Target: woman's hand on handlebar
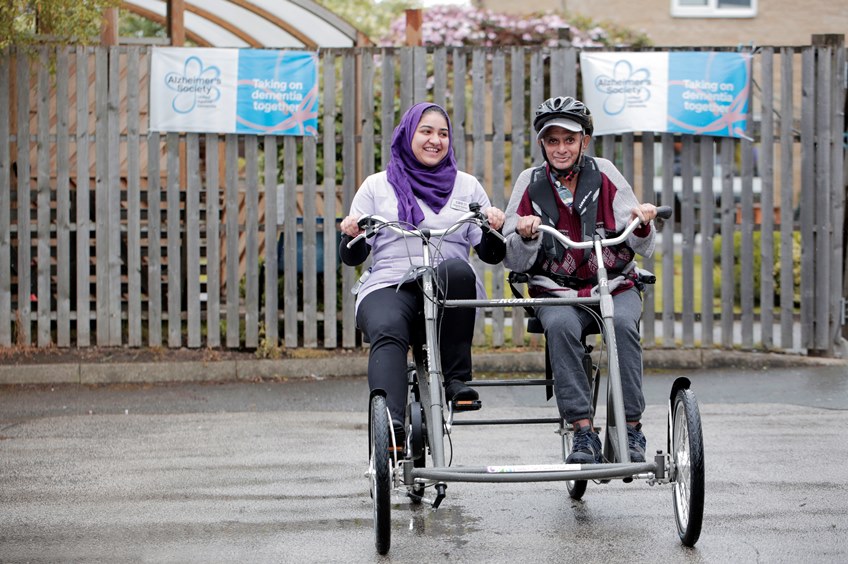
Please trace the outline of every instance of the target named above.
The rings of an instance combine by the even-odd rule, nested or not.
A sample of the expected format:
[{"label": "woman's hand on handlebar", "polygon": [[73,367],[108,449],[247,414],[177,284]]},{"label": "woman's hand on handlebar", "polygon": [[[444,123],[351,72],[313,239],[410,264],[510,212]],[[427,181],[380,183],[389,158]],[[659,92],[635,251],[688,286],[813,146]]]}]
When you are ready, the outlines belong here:
[{"label": "woman's hand on handlebar", "polygon": [[504,223],[505,219],[505,215],[503,211],[493,206],[490,206],[484,210],[484,214],[486,217],[490,229],[496,231],[500,230]]},{"label": "woman's hand on handlebar", "polygon": [[538,238],[539,234],[538,228],[541,223],[540,217],[533,215],[527,216],[519,216],[515,231],[525,240]]},{"label": "woman's hand on handlebar", "polygon": [[631,211],[631,220],[638,218],[641,224],[645,225],[657,217],[658,212],[657,207],[652,204],[647,203],[643,203],[638,206],[633,208]]},{"label": "woman's hand on handlebar", "polygon": [[359,215],[347,215],[341,222],[339,227],[341,232],[353,238],[364,232],[364,231],[358,224],[360,217]]}]

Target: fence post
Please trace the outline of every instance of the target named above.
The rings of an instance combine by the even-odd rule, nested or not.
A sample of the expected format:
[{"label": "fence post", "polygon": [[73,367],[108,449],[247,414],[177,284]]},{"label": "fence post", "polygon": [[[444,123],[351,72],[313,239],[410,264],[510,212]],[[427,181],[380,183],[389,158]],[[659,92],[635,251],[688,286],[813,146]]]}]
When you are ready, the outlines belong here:
[{"label": "fence post", "polygon": [[815,281],[814,346],[808,351],[810,355],[832,356],[841,331],[842,319],[842,300],[837,291],[843,287],[843,267],[842,263],[845,195],[843,172],[844,152],[842,139],[844,132],[838,126],[844,104],[845,87],[844,64],[844,35],[832,34],[812,35],[812,40],[816,61],[815,68],[817,85],[815,109],[816,145],[814,151],[814,160],[816,187],[814,214],[816,261],[814,272]]}]

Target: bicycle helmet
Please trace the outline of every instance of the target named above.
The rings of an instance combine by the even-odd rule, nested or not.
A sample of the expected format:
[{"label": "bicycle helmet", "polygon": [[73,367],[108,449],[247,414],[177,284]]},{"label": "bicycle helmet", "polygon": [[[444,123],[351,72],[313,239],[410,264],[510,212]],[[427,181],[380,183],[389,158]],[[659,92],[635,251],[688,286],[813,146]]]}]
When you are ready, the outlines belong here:
[{"label": "bicycle helmet", "polygon": [[586,135],[592,136],[593,130],[593,122],[590,111],[581,101],[569,96],[560,96],[547,99],[538,106],[536,110],[533,125],[537,135],[541,134],[546,125],[553,120],[570,120],[574,122],[582,128]]}]

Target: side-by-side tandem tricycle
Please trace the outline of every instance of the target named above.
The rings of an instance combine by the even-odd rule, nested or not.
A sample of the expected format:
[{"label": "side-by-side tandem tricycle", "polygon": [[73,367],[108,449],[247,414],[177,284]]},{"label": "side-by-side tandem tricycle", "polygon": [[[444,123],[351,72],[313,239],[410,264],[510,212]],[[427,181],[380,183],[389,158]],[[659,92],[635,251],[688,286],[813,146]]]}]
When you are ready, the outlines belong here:
[{"label": "side-by-side tandem tricycle", "polygon": [[[424,325],[422,337],[412,344],[412,359],[408,372],[409,391],[403,444],[398,444],[384,396],[377,390],[371,394],[369,414],[369,459],[367,475],[370,480],[376,549],[379,554],[388,553],[391,542],[391,492],[401,490],[415,503],[429,503],[436,509],[444,501],[448,482],[532,482],[563,481],[572,499],[582,499],[589,480],[603,485],[613,480],[634,481],[671,485],[674,519],[680,540],[685,546],[694,546],[701,531],[704,502],[704,453],[699,406],[688,379],[681,377],[674,382],[669,393],[667,446],[642,462],[630,462],[617,348],[613,326],[614,308],[602,257],[603,247],[621,244],[640,223],[636,218],[615,237],[575,242],[552,227],[540,225],[538,230],[550,234],[567,247],[593,250],[598,262],[598,296],[567,298],[532,298],[444,300],[438,297],[432,260],[439,255],[439,241],[469,221],[487,230],[486,216],[473,208],[451,227],[443,230],[409,229],[375,215],[363,216],[358,223],[365,231],[349,244],[387,229],[419,242],[424,254],[415,268],[424,296]],[[592,345],[586,344],[584,366],[595,409],[602,389],[599,381],[606,376],[606,416],[603,432],[603,464],[566,464],[575,430],[560,417],[458,421],[457,410],[479,407],[478,401],[461,407],[445,400],[438,342],[438,308],[443,307],[523,307],[529,310],[541,304],[578,306],[594,313],[602,344],[600,354],[591,355]],[[552,424],[562,438],[562,464],[452,466],[446,463],[445,440],[458,425]],[[474,387],[526,385],[553,386],[548,370],[548,378],[473,380]],[[529,317],[528,331],[541,331],[537,318]],[[658,217],[669,218],[672,209],[661,206]],[[652,283],[651,274],[641,270],[642,282]],[[510,283],[521,283],[523,275],[512,273]]]}]

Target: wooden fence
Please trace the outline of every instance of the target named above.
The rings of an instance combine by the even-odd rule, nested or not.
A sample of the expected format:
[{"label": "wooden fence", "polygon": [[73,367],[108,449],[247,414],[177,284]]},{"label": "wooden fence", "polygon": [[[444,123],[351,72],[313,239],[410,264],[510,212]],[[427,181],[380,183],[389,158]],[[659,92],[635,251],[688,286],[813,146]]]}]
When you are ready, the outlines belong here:
[{"label": "wooden fence", "polygon": [[[432,100],[446,107],[452,117],[458,166],[480,178],[495,206],[505,207],[514,177],[540,157],[531,132],[532,109],[547,96],[578,93],[578,49],[379,48],[331,49],[320,51],[321,112],[318,137],[266,137],[208,134],[161,134],[148,131],[148,46],[115,47],[44,47],[33,56],[12,50],[0,53],[0,346],[267,347],[358,347],[350,290],[357,272],[338,266],[336,221],[345,213],[362,178],[386,165],[391,131],[402,110],[416,101]],[[646,294],[643,330],[646,347],[726,347],[832,354],[843,324],[845,48],[843,36],[820,36],[809,47],[761,47],[754,55],[754,91],[748,140],[645,133],[597,138],[593,151],[614,160],[643,200],[677,204],[678,217],[663,230],[658,256],[642,265],[659,273],[659,283]],[[477,342],[496,347],[526,343],[521,311],[495,309],[480,317]],[[505,295],[503,268],[480,265],[494,298]]]}]

